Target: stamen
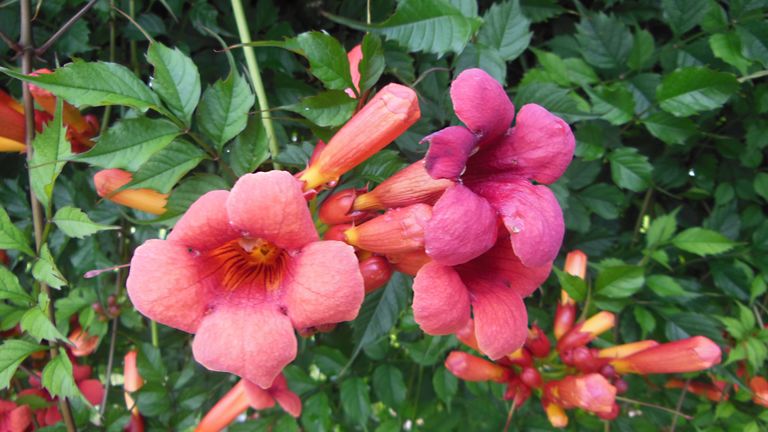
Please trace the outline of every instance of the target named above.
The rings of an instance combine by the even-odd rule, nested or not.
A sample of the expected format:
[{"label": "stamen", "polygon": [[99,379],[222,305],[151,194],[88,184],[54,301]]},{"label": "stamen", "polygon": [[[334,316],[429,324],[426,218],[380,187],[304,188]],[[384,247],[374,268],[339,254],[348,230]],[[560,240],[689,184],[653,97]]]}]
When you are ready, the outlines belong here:
[{"label": "stamen", "polygon": [[247,285],[262,287],[267,290],[272,290],[279,286],[287,260],[287,253],[280,248],[264,239],[241,238],[241,239],[231,241],[213,250],[209,255],[218,262],[221,276],[221,284],[225,290],[232,291],[242,286]]}]

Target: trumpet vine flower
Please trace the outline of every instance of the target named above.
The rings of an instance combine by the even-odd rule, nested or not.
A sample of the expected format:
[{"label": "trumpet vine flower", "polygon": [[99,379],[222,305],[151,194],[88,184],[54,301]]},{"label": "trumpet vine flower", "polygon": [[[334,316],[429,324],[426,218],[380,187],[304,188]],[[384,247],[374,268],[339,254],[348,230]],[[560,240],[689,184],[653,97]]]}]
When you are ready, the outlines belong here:
[{"label": "trumpet vine flower", "polygon": [[98,195],[103,198],[107,199],[121,205],[157,215],[162,215],[166,211],[165,207],[169,196],[151,189],[130,189],[119,191],[119,189],[132,181],[132,174],[126,171],[118,169],[108,169],[100,171],[94,175],[94,184]]}]

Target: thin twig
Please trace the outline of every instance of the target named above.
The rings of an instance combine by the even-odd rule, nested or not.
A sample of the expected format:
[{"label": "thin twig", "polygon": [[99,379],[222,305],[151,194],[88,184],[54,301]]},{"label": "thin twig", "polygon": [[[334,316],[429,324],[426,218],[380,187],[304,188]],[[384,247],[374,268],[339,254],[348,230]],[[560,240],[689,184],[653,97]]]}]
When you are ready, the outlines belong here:
[{"label": "thin twig", "polygon": [[516,410],[517,400],[517,395],[513,398],[510,409],[508,413],[503,431],[503,432],[507,432],[511,424],[514,414]]},{"label": "thin twig", "polygon": [[15,51],[16,52],[20,52],[21,48],[19,44],[15,42],[4,33],[4,32],[0,31],[0,39],[2,39],[4,43],[8,45],[8,47]]},{"label": "thin twig", "polygon": [[645,195],[640,212],[635,225],[633,234],[632,243],[636,243],[638,240],[644,217],[648,212],[648,208],[651,202],[654,190],[653,187],[649,187]]},{"label": "thin twig", "polygon": [[45,43],[35,50],[35,54],[39,56],[43,54],[62,36],[75,24],[79,21],[82,16],[99,0],[91,0],[74,15],[53,34]]},{"label": "thin twig", "polygon": [[[107,366],[106,371],[106,381],[104,387],[104,392],[99,409],[99,418],[102,420],[105,414],[111,380],[112,371],[114,363],[114,358],[117,335],[117,330],[119,323],[119,314],[112,319],[111,326],[111,332]],[[118,251],[121,260],[127,260],[127,250],[126,239],[122,228],[118,233],[119,244]],[[123,280],[122,268],[117,268],[114,293],[115,299],[119,299],[122,292]]]},{"label": "thin twig", "polygon": [[654,408],[674,414],[678,414],[679,416],[684,418],[691,421],[692,417],[681,412],[662,406],[644,402],[638,400],[617,396],[616,395],[616,400],[648,407]]},{"label": "thin twig", "polygon": [[682,389],[681,393],[676,404],[675,413],[672,420],[670,428],[670,432],[674,432],[675,431],[678,419],[683,402],[687,393],[689,383],[691,382],[689,377],[685,382]]},{"label": "thin twig", "polygon": [[410,87],[415,88],[425,77],[434,72],[443,71],[448,72],[451,70],[450,69],[443,67],[434,67],[428,69],[421,74],[410,86]]}]

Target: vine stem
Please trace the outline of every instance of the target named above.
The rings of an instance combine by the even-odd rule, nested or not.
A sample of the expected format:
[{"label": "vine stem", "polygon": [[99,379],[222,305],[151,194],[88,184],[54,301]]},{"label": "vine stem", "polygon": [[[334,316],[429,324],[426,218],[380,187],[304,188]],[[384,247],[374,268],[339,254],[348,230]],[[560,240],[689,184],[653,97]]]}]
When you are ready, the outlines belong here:
[{"label": "vine stem", "polygon": [[[35,53],[32,36],[32,20],[30,0],[20,0],[20,39],[19,44],[22,49],[22,73],[27,75],[32,73]],[[24,82],[22,86],[25,123],[25,141],[28,166],[32,163],[33,152],[32,144],[35,134],[34,104],[28,83]],[[30,187],[30,202],[32,210],[33,222],[36,250],[39,253],[45,241],[44,234],[42,209],[32,187]],[[69,402],[66,397],[59,397],[59,409],[68,432],[75,432],[77,429],[72,414]],[[47,310],[47,314],[51,322],[55,325],[54,301],[50,295],[50,288],[46,283],[40,282],[40,289],[49,299]],[[51,360],[59,355],[58,343],[51,341],[49,353]],[[32,183],[31,170],[29,170],[30,184]]]},{"label": "vine stem", "polygon": [[231,0],[232,9],[234,14],[239,35],[243,48],[247,66],[256,94],[261,113],[262,123],[267,134],[269,145],[269,149],[272,156],[272,164],[274,169],[281,169],[281,165],[274,160],[279,153],[279,147],[273,124],[271,118],[262,114],[269,111],[269,104],[261,76],[258,64],[253,47],[246,45],[251,42],[250,33],[241,0]]},{"label": "vine stem", "polygon": [[691,420],[692,417],[670,408],[659,405],[648,403],[633,399],[617,396],[616,395],[616,400],[624,402],[631,403],[639,405],[657,409],[668,412],[672,414],[675,414],[686,419],[687,420]]}]

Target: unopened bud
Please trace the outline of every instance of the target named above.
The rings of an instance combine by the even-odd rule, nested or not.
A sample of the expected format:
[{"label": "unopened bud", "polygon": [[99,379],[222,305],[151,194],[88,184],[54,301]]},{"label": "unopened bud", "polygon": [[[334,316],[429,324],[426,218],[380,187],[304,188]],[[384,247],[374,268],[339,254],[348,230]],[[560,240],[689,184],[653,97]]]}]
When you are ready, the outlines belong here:
[{"label": "unopened bud", "polygon": [[385,285],[390,279],[392,275],[392,268],[388,261],[384,257],[375,255],[368,258],[360,262],[359,265],[360,271],[363,277],[365,293],[368,294]]},{"label": "unopened bud", "polygon": [[452,351],[445,361],[445,366],[452,374],[465,381],[488,381],[505,382],[510,377],[510,372],[505,368],[489,361],[461,351]]},{"label": "unopened bud", "polygon": [[335,193],[326,198],[320,207],[318,214],[319,219],[324,223],[328,225],[332,225],[355,222],[373,216],[369,212],[353,210],[352,205],[356,197],[361,193],[366,192],[365,188],[358,189],[350,188]]},{"label": "unopened bud", "polygon": [[345,231],[347,243],[365,250],[381,254],[400,254],[419,250],[424,248],[424,231],[427,221],[431,218],[432,208],[425,204],[417,204],[408,207],[393,209],[384,214]]}]

